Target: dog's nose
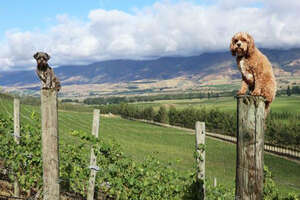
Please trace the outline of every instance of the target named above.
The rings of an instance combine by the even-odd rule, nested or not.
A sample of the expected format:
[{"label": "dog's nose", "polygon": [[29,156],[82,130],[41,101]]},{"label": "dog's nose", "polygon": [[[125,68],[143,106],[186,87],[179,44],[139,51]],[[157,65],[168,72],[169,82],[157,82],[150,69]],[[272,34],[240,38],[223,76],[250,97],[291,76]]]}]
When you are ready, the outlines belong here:
[{"label": "dog's nose", "polygon": [[237,43],[237,46],[240,47],[241,45],[241,43]]}]

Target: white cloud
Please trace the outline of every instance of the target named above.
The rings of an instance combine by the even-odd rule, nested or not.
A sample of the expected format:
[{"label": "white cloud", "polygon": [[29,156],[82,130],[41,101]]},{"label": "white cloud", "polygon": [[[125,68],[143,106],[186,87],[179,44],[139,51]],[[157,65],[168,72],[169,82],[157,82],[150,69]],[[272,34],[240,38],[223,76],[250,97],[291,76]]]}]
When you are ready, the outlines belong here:
[{"label": "white cloud", "polygon": [[193,55],[213,51],[228,50],[229,43],[233,34],[240,31],[246,31],[253,35],[258,47],[277,48],[285,48],[300,47],[300,11],[300,1],[296,0],[285,1],[281,0],[274,1],[270,0],[247,0],[241,1],[227,0],[223,1],[219,0],[210,5],[199,5],[185,1],[174,3],[163,1],[131,13],[115,10],[108,11],[100,9],[93,10],[89,13],[87,21],[82,21],[63,15],[57,16],[57,25],[42,31],[8,31],[4,40],[1,44],[0,55],[0,68],[7,69],[16,66],[33,67],[34,63],[32,56],[36,51],[47,51],[52,57],[51,64],[55,65],[87,63],[101,60],[127,58],[132,59],[141,59],[172,55]]}]

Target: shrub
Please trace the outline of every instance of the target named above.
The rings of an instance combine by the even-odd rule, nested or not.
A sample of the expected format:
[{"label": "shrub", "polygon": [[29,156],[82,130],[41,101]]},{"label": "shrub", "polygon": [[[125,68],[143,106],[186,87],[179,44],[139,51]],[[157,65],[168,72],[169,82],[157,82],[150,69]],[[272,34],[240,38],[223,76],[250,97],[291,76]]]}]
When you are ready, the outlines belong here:
[{"label": "shrub", "polygon": [[165,107],[166,106],[161,106],[156,116],[155,117],[155,121],[157,121],[161,123],[169,123],[169,118],[168,113]]}]

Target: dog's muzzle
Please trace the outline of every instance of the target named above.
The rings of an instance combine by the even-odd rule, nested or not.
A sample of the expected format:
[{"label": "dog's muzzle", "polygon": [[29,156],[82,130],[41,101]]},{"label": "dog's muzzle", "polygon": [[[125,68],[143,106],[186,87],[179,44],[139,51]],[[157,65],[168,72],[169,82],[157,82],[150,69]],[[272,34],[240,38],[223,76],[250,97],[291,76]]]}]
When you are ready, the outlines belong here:
[{"label": "dog's muzzle", "polygon": [[37,60],[38,67],[41,69],[43,69],[47,68],[47,61],[45,60]]}]

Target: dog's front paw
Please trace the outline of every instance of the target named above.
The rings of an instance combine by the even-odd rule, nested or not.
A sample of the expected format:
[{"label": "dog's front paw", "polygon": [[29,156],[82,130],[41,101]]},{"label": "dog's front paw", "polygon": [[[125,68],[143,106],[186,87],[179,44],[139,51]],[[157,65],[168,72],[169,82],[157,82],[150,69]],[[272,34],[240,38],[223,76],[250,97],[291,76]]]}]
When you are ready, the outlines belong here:
[{"label": "dog's front paw", "polygon": [[247,92],[243,90],[239,90],[237,93],[237,95],[245,95],[246,93]]},{"label": "dog's front paw", "polygon": [[261,94],[262,93],[258,90],[255,90],[251,92],[251,95],[254,96],[260,96]]}]

